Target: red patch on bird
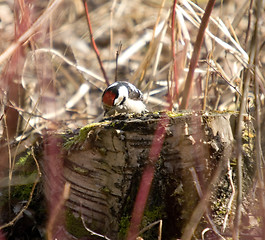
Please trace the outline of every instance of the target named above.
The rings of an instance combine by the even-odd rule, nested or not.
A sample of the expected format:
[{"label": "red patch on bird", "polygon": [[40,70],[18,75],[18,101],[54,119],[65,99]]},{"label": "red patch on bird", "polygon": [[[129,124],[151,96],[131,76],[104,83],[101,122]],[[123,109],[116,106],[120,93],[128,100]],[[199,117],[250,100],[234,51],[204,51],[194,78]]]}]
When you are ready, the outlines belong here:
[{"label": "red patch on bird", "polygon": [[102,102],[107,105],[109,106],[113,106],[114,105],[114,101],[116,96],[113,92],[109,91],[105,92],[102,98]]}]

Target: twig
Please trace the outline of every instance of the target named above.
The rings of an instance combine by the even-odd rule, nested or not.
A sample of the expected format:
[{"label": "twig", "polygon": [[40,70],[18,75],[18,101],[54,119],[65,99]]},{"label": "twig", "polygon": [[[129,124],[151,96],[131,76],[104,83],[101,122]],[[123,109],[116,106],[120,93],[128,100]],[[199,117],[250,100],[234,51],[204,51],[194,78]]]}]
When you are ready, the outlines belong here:
[{"label": "twig", "polygon": [[238,25],[245,15],[247,10],[249,9],[250,1],[248,0],[243,1],[245,2],[241,1],[241,7],[239,7],[234,15],[234,18],[232,22],[232,27],[235,29],[237,29]]},{"label": "twig", "polygon": [[43,23],[45,20],[51,16],[52,12],[56,10],[59,5],[63,0],[55,0],[51,3],[50,3],[46,10],[43,13],[33,24],[24,34],[19,37],[17,41],[11,44],[0,56],[0,63],[1,65],[3,61],[10,57],[19,46],[27,41],[37,30]]},{"label": "twig", "polygon": [[[134,44],[129,47],[125,50],[123,51],[119,58],[119,63],[121,64],[125,64],[128,60],[130,58],[137,52],[147,44],[145,43],[152,41],[153,34],[154,33],[148,30],[147,30],[145,34],[138,39],[138,40],[134,42]],[[161,32],[165,26],[165,21],[161,21],[155,29],[155,37],[158,37]],[[135,77],[132,77],[132,81],[138,77],[139,73],[134,73]],[[139,69],[142,69],[140,66]]]},{"label": "twig", "polygon": [[139,235],[143,234],[145,232],[150,229],[154,226],[158,224],[159,222],[159,229],[162,223],[162,220],[157,220],[159,221],[156,221],[143,228],[138,234]]},{"label": "twig", "polygon": [[117,4],[117,0],[113,0],[112,7],[111,5],[110,12],[110,49],[109,51],[111,60],[113,58],[112,53],[112,52],[114,48],[113,33],[113,13],[115,8]]},{"label": "twig", "polygon": [[84,7],[85,9],[86,15],[89,31],[91,41],[93,48],[94,51],[97,57],[98,62],[99,64],[107,86],[111,85],[110,84],[107,76],[100,57],[99,51],[96,45],[93,35],[92,28],[90,20],[88,8],[86,0],[83,0]]},{"label": "twig", "polygon": [[[41,48],[37,49],[31,54],[35,55],[39,53],[46,53],[53,54],[58,57],[60,58],[68,64],[78,70],[79,72],[87,74],[87,75],[92,77],[102,82],[104,82],[104,79],[98,75],[84,67],[76,64],[76,63],[73,62],[58,51],[54,49],[48,48]],[[25,65],[26,66],[27,64],[27,59]],[[93,82],[90,81],[90,84],[91,82],[94,86]],[[25,70],[24,68],[23,72],[24,72]],[[22,75],[23,77],[24,73]],[[23,79],[22,80],[23,82]]]},{"label": "twig", "polygon": [[[9,183],[11,183],[13,171],[12,164],[12,157],[10,143],[9,131],[7,129],[7,117],[5,111],[3,114],[3,126],[6,130],[6,138],[8,154],[8,165],[9,173],[8,175]],[[11,184],[9,184],[8,187],[8,196],[9,210],[10,212],[11,194]]]},{"label": "twig", "polygon": [[[205,87],[204,93],[204,97],[202,109],[204,112],[206,108],[207,99],[208,95],[208,86],[210,74],[210,70],[209,68],[210,66],[208,65],[206,74]],[[212,53],[206,58],[210,59],[212,55]],[[208,60],[207,61],[208,63]]]},{"label": "twig", "polygon": [[202,19],[198,33],[195,44],[190,64],[188,75],[186,81],[186,82],[183,93],[184,98],[183,99],[180,106],[180,109],[187,109],[192,90],[192,85],[194,73],[196,66],[198,62],[201,48],[206,28],[208,24],[211,13],[215,3],[215,0],[209,0],[204,14],[202,18]]},{"label": "twig", "polygon": [[[167,28],[168,26],[166,25],[162,31],[159,45],[158,46],[154,62],[152,69],[152,74],[150,80],[147,85],[147,90],[148,88],[146,95],[147,95],[146,102],[150,102],[150,90],[152,87],[155,80],[157,76],[157,70],[162,50],[164,44],[163,41],[166,35]],[[164,5],[165,1],[166,0],[163,0],[160,7],[162,9]],[[166,108],[169,107],[164,104],[160,104]]]},{"label": "twig", "polygon": [[[237,155],[237,183],[238,191],[237,200],[236,213],[234,223],[233,235],[233,239],[238,240],[239,238],[239,229],[241,221],[242,194],[243,176],[242,167],[243,163],[242,158],[242,135],[243,115],[245,111],[247,102],[249,89],[250,79],[250,71],[251,70],[247,69],[243,81],[244,84],[243,95],[241,99],[240,110],[238,120],[237,133],[236,137],[237,145],[236,143]],[[258,39],[258,35],[260,12],[261,6],[258,6],[257,17],[255,28],[250,46],[250,48],[249,65],[252,66],[255,62],[257,66],[257,59]],[[260,1],[256,1],[259,3],[260,5]]]},{"label": "twig", "polygon": [[116,62],[115,77],[115,83],[118,79],[118,61],[122,46],[122,43],[120,42],[118,49],[116,52]]},{"label": "twig", "polygon": [[[229,39],[235,47],[234,49],[231,45],[230,45],[223,41],[219,38],[214,35],[207,29],[206,28],[206,33],[219,44],[224,48],[226,49],[236,56],[237,55],[239,56],[238,60],[245,66],[247,66],[248,60],[248,55],[245,50],[241,47],[231,35],[229,31],[221,19],[219,18],[216,20],[210,16],[210,19],[214,25],[221,30],[224,35]],[[183,1],[182,3],[192,12],[196,19],[198,18],[197,14],[188,4],[192,5],[195,8],[202,13],[204,13],[207,11],[203,11],[198,5],[191,1]],[[193,24],[197,26],[198,22],[194,23],[194,22],[185,11],[182,11],[184,16],[188,18]],[[178,8],[180,8],[179,6],[178,4]]]},{"label": "twig", "polygon": [[[241,221],[242,196],[243,192],[242,191],[243,180],[242,165],[243,164],[242,159],[242,135],[243,115],[245,111],[246,107],[247,97],[248,99],[249,85],[250,81],[249,70],[246,70],[243,81],[244,85],[244,87],[243,94],[241,99],[240,110],[238,118],[237,130],[236,141],[236,147],[237,153],[236,151],[237,167],[237,199],[236,212],[234,221],[233,238],[233,239],[238,240],[239,238],[239,228]],[[250,64],[253,63],[254,54],[253,53],[253,46],[250,55]]]},{"label": "twig", "polygon": [[257,10],[255,28],[255,51],[254,68],[255,90],[254,88],[255,94],[256,116],[256,136],[255,151],[257,168],[258,178],[259,187],[261,188],[260,194],[261,204],[261,214],[260,214],[262,221],[261,225],[262,231],[262,239],[265,239],[265,232],[264,228],[265,224],[265,198],[264,191],[265,187],[264,182],[264,162],[262,161],[261,134],[262,136],[261,127],[261,107],[259,93],[259,78],[257,72],[258,74],[259,58],[260,58],[258,49],[260,45],[260,36],[258,30],[260,25],[261,17],[261,12],[262,6],[261,1],[256,1],[256,6]]},{"label": "twig", "polygon": [[243,178],[242,169],[242,128],[243,114],[245,111],[246,102],[248,91],[250,79],[249,75],[249,71],[246,71],[246,73],[244,77],[244,90],[241,102],[240,108],[240,112],[238,118],[237,132],[236,141],[236,145],[237,151],[236,155],[237,161],[237,192],[238,190],[237,199],[236,212],[235,216],[233,234],[233,239],[238,240],[239,238],[239,228],[241,220],[241,216],[242,196],[242,176]]},{"label": "twig", "polygon": [[[189,169],[192,175],[193,180],[195,184],[196,189],[198,194],[201,199],[204,197],[203,194],[199,181],[197,174],[194,168],[195,167],[192,167]],[[212,228],[211,230],[213,230],[217,235],[223,239],[225,239],[220,233],[215,225],[213,221],[210,217],[210,213],[208,207],[206,207],[206,217]],[[203,236],[203,233],[202,234]]]},{"label": "twig", "polygon": [[[257,80],[256,78],[259,77],[255,74],[255,92],[256,112],[256,136],[255,141],[256,139],[255,150],[256,160],[258,176],[259,187],[261,188],[260,194],[261,202],[261,207],[262,215],[261,213],[262,219],[262,235],[264,240],[265,238],[265,232],[264,228],[265,224],[265,218],[264,220],[265,214],[265,203],[264,188],[265,190],[264,181],[264,174],[263,169],[264,171],[264,165],[262,159],[261,137],[261,126],[260,109],[259,89],[259,85]],[[256,66],[257,62],[255,65]]]},{"label": "twig", "polygon": [[52,119],[61,115],[67,111],[69,109],[70,109],[78,103],[85,95],[89,91],[90,87],[88,83],[82,83],[79,88],[76,92],[67,102],[64,107],[57,109],[53,112],[52,112],[42,115],[42,118],[47,119]]},{"label": "twig", "polygon": [[160,220],[159,229],[159,233],[158,240],[162,240],[162,224],[163,224],[162,220]]},{"label": "twig", "polygon": [[172,11],[171,28],[171,43],[173,62],[173,75],[171,87],[175,86],[173,93],[172,91],[172,96],[169,92],[170,100],[170,110],[172,110],[173,105],[173,101],[178,98],[179,93],[178,86],[178,81],[179,75],[177,65],[176,57],[175,42],[175,33],[176,35],[175,28],[176,10],[176,8],[177,0],[174,0],[172,7]]},{"label": "twig", "polygon": [[230,79],[223,74],[225,74],[224,72],[218,63],[215,62],[216,68],[213,66],[212,65],[210,62],[206,61],[207,65],[210,66],[213,71],[217,74],[231,87],[239,94],[240,97],[241,95],[241,94],[239,90],[238,90],[236,86],[235,86],[227,79]]},{"label": "twig", "polygon": [[[162,31],[165,27],[167,23],[166,22],[167,18],[168,19],[169,15],[167,15],[165,20],[164,20],[159,23],[162,8],[160,8],[156,22],[152,32],[146,32],[141,39],[137,41],[134,45],[128,48],[124,55],[128,55],[128,53],[134,53],[138,50],[144,46],[146,46],[146,42],[149,40],[150,41],[148,49],[146,54],[140,65],[134,73],[132,77],[131,76],[131,81],[133,82],[140,76],[138,83],[139,86],[143,80],[145,74],[148,66],[150,65],[152,57],[156,51],[159,44],[162,33]],[[163,1],[162,4],[163,6]]]},{"label": "twig", "polygon": [[206,232],[207,232],[212,230],[221,238],[219,239],[226,240],[222,235],[217,232],[216,233],[213,229],[209,228],[205,228],[202,232],[201,236],[202,234],[202,240],[205,240],[205,237],[204,236]]},{"label": "twig", "polygon": [[184,230],[183,234],[181,238],[183,240],[190,240],[202,216],[206,210],[212,191],[212,190],[214,186],[217,182],[220,176],[223,169],[224,162],[225,158],[223,158],[218,164],[218,165],[208,186],[208,187],[205,192],[203,198],[201,198],[199,202],[195,208],[189,221]]},{"label": "twig", "polygon": [[107,240],[112,240],[106,236],[99,234],[93,231],[87,227],[83,216],[81,213],[81,217],[82,223],[85,229],[93,236],[93,235]]},{"label": "twig", "polygon": [[225,231],[228,219],[232,206],[233,201],[235,196],[236,191],[235,190],[235,186],[233,182],[232,171],[231,167],[230,166],[230,162],[229,160],[227,164],[228,170],[228,178],[231,185],[232,191],[232,193],[228,203],[226,211],[227,211],[226,215],[225,215],[223,223],[222,232],[224,232]]},{"label": "twig", "polygon": [[32,147],[32,156],[35,162],[37,168],[38,174],[35,180],[32,188],[30,194],[29,198],[26,204],[14,218],[9,222],[1,226],[0,225],[0,230],[13,225],[21,216],[28,207],[29,206],[32,199],[35,188],[37,184],[38,183],[41,176],[41,173],[39,165],[37,159],[35,157],[34,151]]},{"label": "twig", "polygon": [[245,48],[247,48],[247,46],[246,46],[248,41],[249,31],[250,31],[251,21],[253,9],[253,0],[250,0],[250,5],[248,9],[248,23],[246,32],[245,43]]}]

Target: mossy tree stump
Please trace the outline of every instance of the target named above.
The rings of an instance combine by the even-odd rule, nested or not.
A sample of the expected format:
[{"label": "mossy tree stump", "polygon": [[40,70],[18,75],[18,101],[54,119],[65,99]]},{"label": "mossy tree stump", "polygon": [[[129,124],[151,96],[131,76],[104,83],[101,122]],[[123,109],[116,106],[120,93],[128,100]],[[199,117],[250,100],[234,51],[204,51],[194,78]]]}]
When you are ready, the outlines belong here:
[{"label": "mossy tree stump", "polygon": [[[68,152],[64,160],[64,177],[71,185],[71,193],[66,205],[74,216],[82,215],[90,228],[114,239],[123,238],[128,226],[132,209],[137,192],[143,169],[148,163],[149,152],[158,123],[161,119],[162,113],[150,114],[135,116],[122,115],[107,119],[100,123],[89,125],[81,129],[78,134],[73,134],[65,143]],[[167,113],[169,122],[166,127],[166,134],[161,153],[156,165],[156,170],[143,221],[143,227],[159,219],[163,219],[163,233],[166,239],[180,236],[184,226],[188,221],[199,199],[198,191],[195,187],[194,171],[196,175],[198,183],[204,192],[219,161],[223,161],[223,175],[226,174],[227,163],[234,158],[233,147],[234,141],[231,118],[235,119],[235,115],[228,113],[219,113],[205,114],[192,112],[177,114]],[[231,194],[231,187],[225,184],[227,189],[223,190],[228,195],[223,201],[218,199],[218,205],[223,211],[222,216],[215,216],[217,226],[221,227],[223,218],[226,213],[224,209]],[[203,218],[197,231],[198,235],[207,223]],[[222,186],[223,176],[218,183]],[[217,202],[214,195],[212,201]]]}]

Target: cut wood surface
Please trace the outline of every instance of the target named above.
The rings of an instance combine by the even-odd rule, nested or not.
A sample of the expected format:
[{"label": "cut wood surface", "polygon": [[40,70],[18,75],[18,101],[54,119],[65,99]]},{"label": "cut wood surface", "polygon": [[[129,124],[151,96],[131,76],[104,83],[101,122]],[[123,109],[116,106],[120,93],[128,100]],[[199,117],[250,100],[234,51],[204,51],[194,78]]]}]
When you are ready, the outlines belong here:
[{"label": "cut wood surface", "polygon": [[[222,162],[224,176],[227,172],[227,165],[234,156],[233,149],[234,140],[233,128],[237,114],[227,112],[206,114],[208,113],[190,112],[184,113],[152,113],[136,116],[120,115],[112,118],[106,119],[100,123],[92,124],[82,128],[78,133],[70,135],[65,144],[68,152],[64,160],[64,179],[71,184],[71,193],[66,205],[76,217],[82,215],[89,227],[116,240],[121,231],[121,224],[126,217],[129,219],[137,192],[142,172],[145,166],[150,163],[148,158],[149,152],[158,123],[165,116],[170,119],[166,127],[166,134],[161,153],[156,165],[156,170],[147,206],[146,211],[158,210],[157,216],[147,221],[155,221],[163,218],[163,229],[167,237],[179,237],[199,200],[198,183],[203,192],[208,186],[219,162]],[[226,205],[231,195],[231,185],[227,191],[228,198],[221,204]],[[224,222],[217,219],[216,224],[221,226]],[[218,184],[225,178],[220,177]],[[224,218],[225,213],[220,218]]]}]

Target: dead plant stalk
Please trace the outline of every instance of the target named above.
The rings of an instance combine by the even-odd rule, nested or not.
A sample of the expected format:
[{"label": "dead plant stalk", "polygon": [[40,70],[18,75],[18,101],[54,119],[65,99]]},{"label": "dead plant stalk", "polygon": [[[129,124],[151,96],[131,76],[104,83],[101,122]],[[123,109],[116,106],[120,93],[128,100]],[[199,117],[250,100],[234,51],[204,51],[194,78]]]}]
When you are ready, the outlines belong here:
[{"label": "dead plant stalk", "polygon": [[195,69],[199,59],[200,52],[202,45],[204,37],[205,32],[208,25],[209,19],[215,3],[215,0],[209,0],[209,1],[206,7],[205,12],[202,18],[200,26],[197,37],[195,43],[193,52],[190,63],[189,70],[186,81],[183,93],[183,99],[180,106],[180,109],[187,109],[192,90],[192,86],[194,74]]}]

